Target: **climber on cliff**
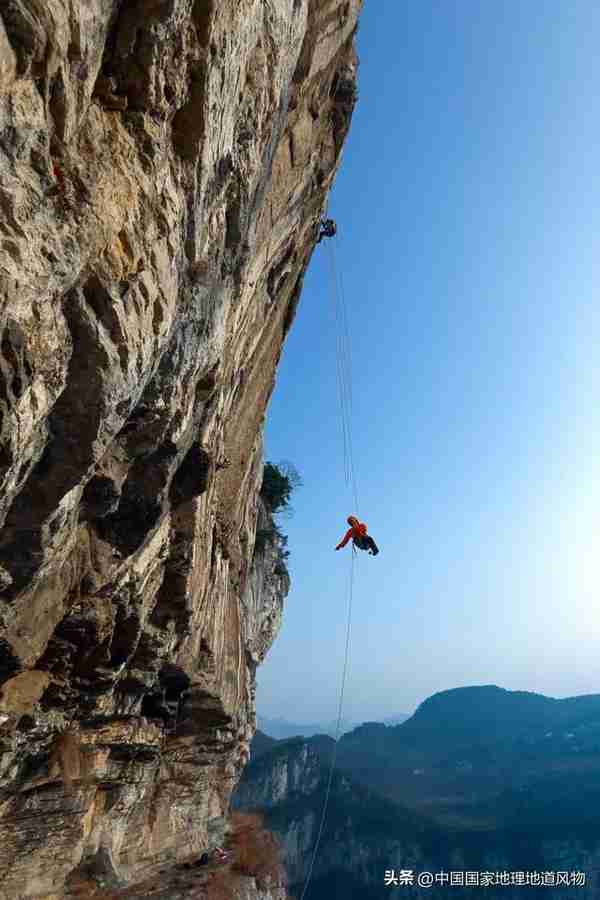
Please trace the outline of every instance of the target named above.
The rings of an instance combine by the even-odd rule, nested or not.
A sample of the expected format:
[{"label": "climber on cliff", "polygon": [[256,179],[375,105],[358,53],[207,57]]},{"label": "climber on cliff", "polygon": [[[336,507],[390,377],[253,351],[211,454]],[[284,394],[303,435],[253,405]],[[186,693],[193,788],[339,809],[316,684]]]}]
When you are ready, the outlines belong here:
[{"label": "climber on cliff", "polygon": [[316,243],[319,244],[323,237],[334,237],[337,231],[337,227],[335,221],[332,219],[321,219],[320,224],[319,222],[320,228],[318,238]]},{"label": "climber on cliff", "polygon": [[353,516],[349,516],[347,521],[350,526],[344,537],[335,549],[337,551],[344,547],[352,537],[353,545],[359,549],[368,551],[373,556],[378,554],[379,550],[373,538],[367,532],[367,527],[365,523],[359,522],[357,518]]}]

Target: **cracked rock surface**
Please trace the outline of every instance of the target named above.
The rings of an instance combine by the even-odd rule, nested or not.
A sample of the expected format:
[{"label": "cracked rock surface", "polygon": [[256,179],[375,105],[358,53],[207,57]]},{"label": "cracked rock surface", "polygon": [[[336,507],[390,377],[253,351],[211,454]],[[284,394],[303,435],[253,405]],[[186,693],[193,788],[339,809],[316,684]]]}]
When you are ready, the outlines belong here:
[{"label": "cracked rock surface", "polygon": [[277,633],[289,581],[274,544],[254,549],[257,518],[269,519],[259,497],[262,472],[262,426],[285,336],[290,327],[355,102],[356,59],[353,40],[362,0],[4,0],[0,7],[0,897],[64,897],[82,872],[120,894],[224,839],[231,792],[245,763],[255,726],[255,672]]}]

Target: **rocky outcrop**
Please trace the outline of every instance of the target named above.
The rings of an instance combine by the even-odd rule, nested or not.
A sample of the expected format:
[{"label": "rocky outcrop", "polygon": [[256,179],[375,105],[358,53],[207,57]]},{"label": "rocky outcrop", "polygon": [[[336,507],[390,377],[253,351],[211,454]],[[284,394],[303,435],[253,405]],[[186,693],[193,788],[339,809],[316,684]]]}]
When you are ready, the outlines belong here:
[{"label": "rocky outcrop", "polygon": [[[256,760],[253,759],[251,768],[239,784],[234,795],[235,806],[243,809],[269,809],[299,796],[309,796],[315,793],[321,785],[323,772],[321,759],[312,745],[301,739],[293,739],[277,744]],[[334,745],[333,739],[325,739],[330,753]]]},{"label": "rocky outcrop", "polygon": [[245,762],[254,728],[254,675],[278,628],[288,581],[275,549],[253,553],[262,467],[262,425],[285,335],[290,328],[355,101],[356,61],[353,40],[361,0],[130,0],[88,0],[7,0],[0,11],[0,886],[3,897],[62,897],[69,879],[87,873],[121,891],[222,839],[231,791]]}]

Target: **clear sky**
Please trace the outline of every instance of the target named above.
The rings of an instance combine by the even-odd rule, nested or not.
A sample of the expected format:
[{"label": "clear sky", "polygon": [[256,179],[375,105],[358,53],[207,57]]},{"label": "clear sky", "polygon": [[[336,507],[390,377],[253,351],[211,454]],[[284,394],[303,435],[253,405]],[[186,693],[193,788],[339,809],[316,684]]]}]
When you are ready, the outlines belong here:
[{"label": "clear sky", "polygon": [[[359,513],[382,548],[377,559],[362,553],[357,560],[351,655],[344,716],[353,719],[379,719],[413,709],[432,692],[462,685],[491,683],[558,696],[600,692],[599,614],[600,580],[600,122],[600,6],[592,0],[367,0],[359,29],[359,101],[329,208],[340,226],[336,247],[349,312],[353,369],[353,443],[358,475]],[[294,499],[294,517],[282,523],[290,538],[292,586],[280,635],[258,675],[258,711],[299,721],[334,719],[342,666],[350,551],[333,552],[354,509],[344,476],[335,369],[335,336],[328,247],[324,241],[313,256],[297,318],[286,346],[267,422],[267,458],[294,461],[305,483]]]}]

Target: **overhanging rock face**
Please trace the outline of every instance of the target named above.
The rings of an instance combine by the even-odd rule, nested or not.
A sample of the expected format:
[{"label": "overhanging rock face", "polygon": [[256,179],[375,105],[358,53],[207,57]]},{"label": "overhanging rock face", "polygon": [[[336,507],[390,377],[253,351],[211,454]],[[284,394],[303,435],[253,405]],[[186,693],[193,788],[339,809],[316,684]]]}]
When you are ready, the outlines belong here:
[{"label": "overhanging rock face", "polygon": [[284,339],[291,323],[355,101],[356,60],[353,41],[361,0],[42,0],[5,0],[0,15],[0,897],[64,897],[69,880],[85,872],[122,891],[221,839],[232,789],[245,763],[254,726],[254,674],[275,636],[289,582],[274,547],[254,551],[262,469],[262,425]]}]

